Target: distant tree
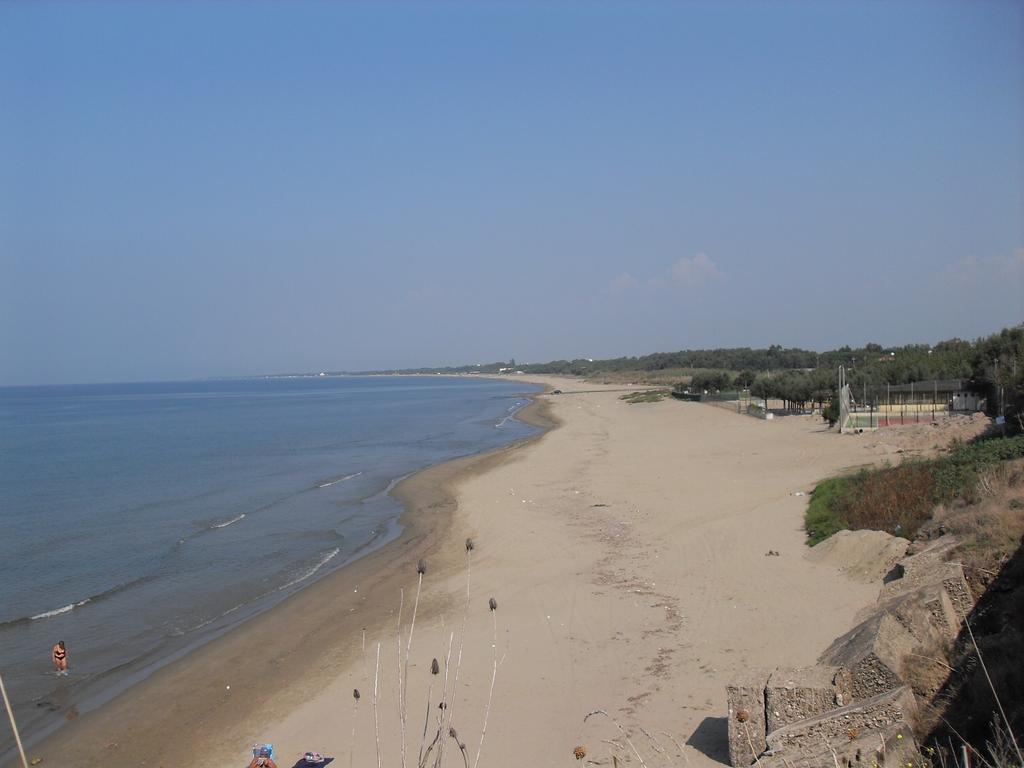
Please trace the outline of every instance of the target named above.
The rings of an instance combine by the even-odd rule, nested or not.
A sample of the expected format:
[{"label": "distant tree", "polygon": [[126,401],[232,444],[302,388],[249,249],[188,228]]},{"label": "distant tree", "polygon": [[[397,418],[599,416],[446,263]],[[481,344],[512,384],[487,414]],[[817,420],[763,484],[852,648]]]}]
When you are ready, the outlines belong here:
[{"label": "distant tree", "polygon": [[765,374],[760,374],[754,380],[751,385],[750,390],[752,396],[760,398],[764,401],[764,409],[768,410],[768,398],[775,396],[775,382],[772,376]]},{"label": "distant tree", "polygon": [[737,387],[744,388],[749,388],[753,382],[757,374],[754,371],[746,369],[737,374],[735,381]]},{"label": "distant tree", "polygon": [[840,406],[838,397],[833,397],[829,402],[827,407],[823,409],[822,416],[828,422],[829,428],[833,428],[838,421],[840,416]]}]

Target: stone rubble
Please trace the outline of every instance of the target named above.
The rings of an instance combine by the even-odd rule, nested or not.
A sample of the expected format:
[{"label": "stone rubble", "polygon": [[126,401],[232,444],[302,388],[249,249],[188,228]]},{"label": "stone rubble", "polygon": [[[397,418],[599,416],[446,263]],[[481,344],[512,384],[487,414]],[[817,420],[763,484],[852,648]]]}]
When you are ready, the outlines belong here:
[{"label": "stone rubble", "polygon": [[[902,676],[904,659],[920,646],[934,639],[954,639],[974,603],[960,564],[946,560],[956,541],[946,535],[900,560],[886,577],[877,602],[853,629],[834,641],[820,657],[818,666],[801,669],[781,668],[749,672],[727,685],[729,756],[732,766],[748,766],[757,762],[761,768],[852,768],[856,766],[891,768],[917,762],[917,747],[908,721],[916,709],[916,699]],[[884,551],[891,552],[894,545],[877,536]]]}]

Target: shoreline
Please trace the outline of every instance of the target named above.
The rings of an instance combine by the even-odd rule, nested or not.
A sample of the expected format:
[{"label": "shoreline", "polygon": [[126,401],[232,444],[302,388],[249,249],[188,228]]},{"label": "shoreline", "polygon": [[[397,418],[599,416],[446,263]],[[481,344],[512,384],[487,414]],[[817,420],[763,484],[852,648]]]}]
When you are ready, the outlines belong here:
[{"label": "shoreline", "polygon": [[[876,598],[876,588],[853,582],[836,568],[807,560],[801,518],[807,499],[798,493],[864,454],[861,442],[836,439],[810,418],[765,423],[701,405],[669,401],[631,406],[613,390],[553,377],[544,382],[562,389],[565,396],[546,398],[561,427],[483,472],[462,476],[456,484],[458,506],[444,544],[449,566],[436,573],[430,560],[415,628],[416,643],[406,671],[395,656],[397,599],[393,597],[392,622],[369,634],[363,659],[357,647],[307,699],[288,704],[265,722],[285,764],[309,747],[358,765],[399,764],[400,744],[428,746],[432,729],[422,742],[424,697],[435,713],[444,678],[430,677],[431,655],[458,676],[457,689],[447,689],[462,755],[446,737],[445,766],[475,764],[482,748],[485,766],[513,762],[555,767],[571,760],[575,746],[586,746],[588,759],[605,765],[632,761],[612,722],[586,716],[598,708],[615,717],[654,763],[660,749],[643,740],[666,733],[685,764],[698,768],[725,762],[725,686],[734,675],[761,666],[807,666]],[[403,636],[411,629],[408,613],[418,579],[411,563],[405,577]],[[474,537],[471,590],[463,536]],[[380,723],[368,706],[380,680]],[[414,727],[410,733],[403,716],[403,688]],[[353,688],[362,689],[365,701],[353,707]],[[783,555],[766,559],[767,547]],[[489,597],[500,607],[488,611]]]},{"label": "shoreline", "polygon": [[[610,713],[632,733],[666,733],[691,768],[720,765],[725,759],[725,684],[736,674],[755,667],[807,666],[875,599],[877,590],[805,556],[802,526],[806,490],[838,469],[868,460],[871,449],[861,441],[839,439],[806,417],[764,423],[703,405],[667,401],[631,406],[611,388],[547,376],[526,381],[562,388],[564,397],[534,393],[523,417],[547,430],[493,451],[426,468],[394,488],[413,523],[391,544],[320,581],[142,684],[97,714],[84,716],[33,753],[71,768],[132,766],[173,762],[199,766],[241,765],[248,745],[272,741],[286,767],[306,748],[361,765],[373,764],[378,747],[386,764],[397,765],[404,725],[398,612],[403,635],[408,631],[420,557],[428,565],[415,623],[416,641],[407,671],[411,753],[416,755],[432,656],[463,672],[449,698],[471,762],[487,735],[485,766],[511,761],[557,766],[580,744],[609,765],[616,733],[611,723],[583,716],[600,708]],[[471,601],[466,538],[473,537]],[[444,765],[462,765],[460,751],[450,748]],[[491,714],[492,648],[497,689]],[[440,678],[426,712],[437,711]],[[487,612],[488,596],[497,598],[498,612]],[[353,688],[361,690],[363,701],[353,704]],[[765,558],[767,547],[782,557]]]},{"label": "shoreline", "polygon": [[[168,661],[101,704],[79,716],[73,707],[65,714],[67,722],[54,724],[26,742],[29,757],[68,766],[93,764],[101,758],[106,766],[135,765],[146,757],[136,751],[198,755],[210,744],[220,744],[244,722],[252,722],[267,705],[260,701],[260,690],[308,689],[312,682],[322,677],[322,663],[301,653],[304,647],[321,641],[327,646],[335,645],[339,632],[351,638],[381,625],[394,611],[384,593],[398,593],[403,564],[415,563],[421,558],[431,558],[436,567],[441,564],[432,556],[457,504],[454,488],[459,480],[507,460],[512,453],[541,438],[558,425],[543,397],[551,388],[522,395],[531,401],[513,414],[517,420],[542,430],[501,447],[435,464],[416,471],[396,483],[389,493],[403,508],[395,523],[402,528],[397,537],[341,566],[274,605],[211,638],[171,656]],[[278,638],[293,626],[303,628],[271,653],[262,652],[257,636],[268,632]],[[173,692],[175,733],[167,733],[166,721],[171,715],[164,704],[167,692]],[[319,608],[337,599],[340,609],[325,617]],[[19,764],[13,746],[2,765]],[[211,684],[211,674],[223,674],[227,682]],[[130,738],[121,737],[127,727]]]}]

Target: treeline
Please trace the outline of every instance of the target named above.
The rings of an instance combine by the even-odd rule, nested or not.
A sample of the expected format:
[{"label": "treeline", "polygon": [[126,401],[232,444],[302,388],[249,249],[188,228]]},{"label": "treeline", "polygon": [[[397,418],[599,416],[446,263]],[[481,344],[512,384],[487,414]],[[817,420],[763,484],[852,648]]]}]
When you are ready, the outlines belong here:
[{"label": "treeline", "polygon": [[711,393],[747,389],[754,398],[783,400],[787,408],[802,409],[809,403],[821,406],[832,400],[836,387],[836,371],[840,365],[845,366],[848,380],[854,391],[879,391],[886,386],[938,379],[964,379],[973,381],[975,388],[987,392],[991,410],[1004,405],[1007,416],[1013,417],[1024,410],[1024,329],[1016,326],[972,343],[957,339],[941,342],[935,346],[915,345],[892,348],[871,344],[859,349],[846,347],[819,354],[818,367],[808,370],[787,370],[764,372],[750,369],[734,372],[725,370],[696,372],[689,381],[675,386],[680,391]]},{"label": "treeline", "polygon": [[652,372],[673,369],[710,369],[731,373],[747,387],[758,373],[827,369],[834,373],[840,364],[846,366],[850,384],[894,385],[933,379],[978,379],[989,381],[999,378],[1007,386],[1024,375],[1024,329],[1015,327],[974,342],[953,339],[930,345],[883,346],[872,342],[858,348],[846,346],[820,353],[798,348],[784,348],[778,345],[760,349],[732,348],[693,350],[600,360],[578,359],[519,365],[524,372],[591,376],[615,372]]},{"label": "treeline", "polygon": [[738,348],[724,348],[657,353],[636,357],[626,357],[598,360],[582,359],[553,361],[546,363],[519,366],[524,372],[579,375],[584,376],[616,372],[650,372],[674,369],[720,369],[734,371],[750,370],[763,371],[778,369],[800,369],[816,367],[819,355],[815,352],[796,348],[787,349],[776,344],[766,349]]},{"label": "treeline", "polygon": [[830,399],[839,365],[846,367],[848,381],[855,390],[936,379],[972,379],[979,385],[998,389],[1006,404],[1008,415],[1017,411],[1024,403],[1024,327],[1018,326],[972,342],[956,338],[929,345],[884,346],[872,342],[858,348],[846,346],[820,353],[808,350],[773,345],[767,348],[722,348],[656,353],[642,356],[592,360],[588,359],[559,360],[543,363],[517,364],[515,360],[453,367],[409,369],[377,373],[495,373],[504,368],[525,372],[595,377],[607,374],[651,374],[669,371],[694,371],[691,388],[712,391],[749,387],[753,396],[785,400],[797,407]]},{"label": "treeline", "polygon": [[688,383],[682,382],[675,386],[676,391],[685,392],[715,393],[749,389],[751,396],[765,400],[774,399],[784,401],[784,408],[803,410],[809,403],[821,406],[832,398],[836,385],[834,373],[830,369],[820,368],[809,371],[785,371],[777,373],[760,373],[750,370],[734,373],[726,371],[695,372]]}]

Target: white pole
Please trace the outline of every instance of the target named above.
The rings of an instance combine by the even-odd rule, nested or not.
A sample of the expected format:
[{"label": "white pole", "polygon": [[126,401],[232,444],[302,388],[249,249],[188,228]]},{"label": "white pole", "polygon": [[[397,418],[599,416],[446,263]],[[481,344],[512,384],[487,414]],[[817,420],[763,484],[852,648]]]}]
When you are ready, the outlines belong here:
[{"label": "white pole", "polygon": [[23,768],[29,768],[16,724],[13,712],[3,682],[2,675],[0,675],[0,689],[5,707],[7,710],[10,722],[22,763]]}]

